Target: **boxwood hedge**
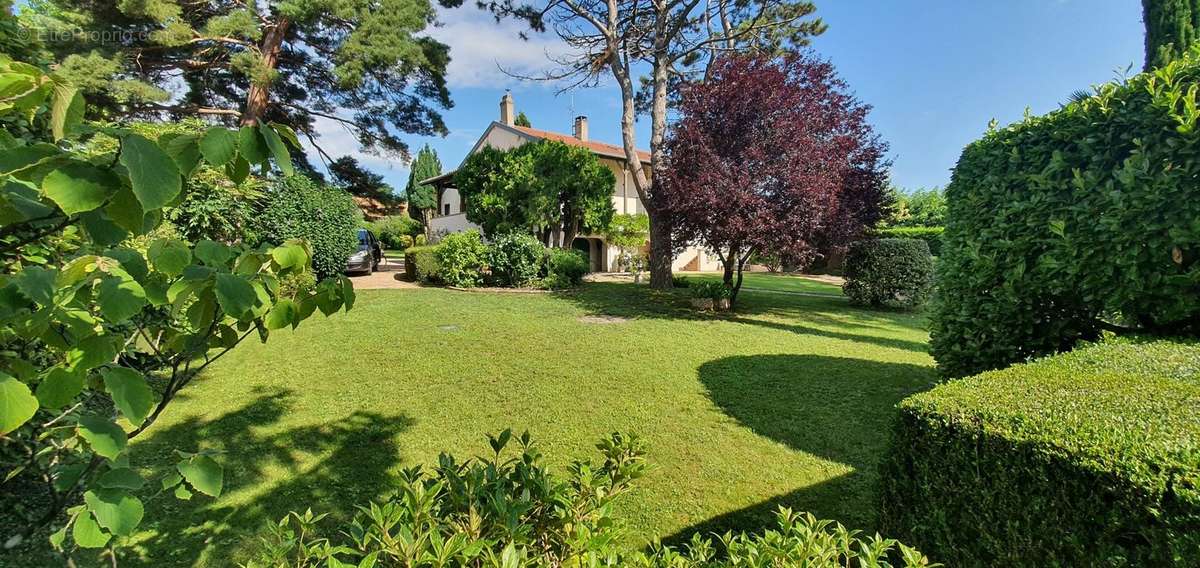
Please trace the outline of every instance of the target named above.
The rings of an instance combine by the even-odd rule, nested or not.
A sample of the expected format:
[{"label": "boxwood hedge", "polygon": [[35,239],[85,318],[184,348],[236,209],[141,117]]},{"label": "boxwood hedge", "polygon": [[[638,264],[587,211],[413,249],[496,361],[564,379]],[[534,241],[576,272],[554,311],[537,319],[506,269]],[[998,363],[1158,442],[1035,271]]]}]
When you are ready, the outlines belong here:
[{"label": "boxwood hedge", "polygon": [[1200,343],[1147,342],[1110,342],[949,383],[901,402],[890,451],[883,464],[880,524],[885,532],[912,544],[950,566],[1200,566]]},{"label": "boxwood hedge", "polygon": [[844,265],[845,282],[843,292],[853,304],[907,308],[917,308],[925,303],[932,289],[934,265],[927,243],[919,239],[897,238],[857,240],[849,248]]},{"label": "boxwood hedge", "polygon": [[923,240],[927,243],[930,253],[934,256],[940,256],[941,252],[942,235],[944,231],[944,227],[890,227],[875,231],[875,235],[881,238],[890,238],[913,239]]},{"label": "boxwood hedge", "polygon": [[1069,348],[1080,339],[1095,339],[1105,327],[1172,335],[1195,334],[1200,328],[1200,141],[1197,88],[1200,83],[1200,62],[1194,54],[1159,69],[1097,88],[1095,95],[1072,102],[1054,112],[988,133],[963,151],[947,188],[948,214],[939,266],[939,299],[932,320],[932,351],[943,373],[958,377]]}]

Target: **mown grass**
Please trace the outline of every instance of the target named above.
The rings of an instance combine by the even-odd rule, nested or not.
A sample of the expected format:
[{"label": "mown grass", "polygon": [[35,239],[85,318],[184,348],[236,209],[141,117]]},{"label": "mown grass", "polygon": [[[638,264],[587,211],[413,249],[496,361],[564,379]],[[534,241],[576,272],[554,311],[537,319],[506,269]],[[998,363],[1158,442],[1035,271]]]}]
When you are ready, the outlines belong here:
[{"label": "mown grass", "polygon": [[[431,463],[442,450],[465,456],[487,452],[485,434],[507,428],[530,431],[554,466],[594,456],[593,443],[615,430],[638,433],[647,441],[654,470],[618,508],[635,532],[628,546],[637,547],[654,538],[677,539],[697,531],[762,527],[778,505],[787,505],[864,529],[873,529],[877,468],[895,403],[935,382],[921,315],[863,311],[849,307],[844,299],[746,292],[738,315],[700,317],[687,309],[685,295],[660,296],[643,286],[595,283],[564,295],[464,293],[438,289],[365,291],[351,313],[307,322],[297,331],[274,332],[269,343],[243,345],[211,368],[136,446],[136,456],[163,456],[140,466],[169,467],[171,449],[224,451],[226,492],[219,500],[151,498],[135,557],[121,559],[126,565],[225,566],[242,559],[258,528],[295,508],[351,514],[354,505],[385,494],[400,468]],[[589,323],[579,318],[592,314],[629,318],[618,323]]]}]

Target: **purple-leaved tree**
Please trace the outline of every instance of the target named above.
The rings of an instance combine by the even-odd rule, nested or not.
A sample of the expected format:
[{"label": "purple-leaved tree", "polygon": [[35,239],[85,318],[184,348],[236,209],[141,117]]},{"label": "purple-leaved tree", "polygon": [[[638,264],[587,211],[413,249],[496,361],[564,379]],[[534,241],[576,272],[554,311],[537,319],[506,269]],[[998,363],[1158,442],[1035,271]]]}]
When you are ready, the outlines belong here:
[{"label": "purple-leaved tree", "polygon": [[666,142],[668,168],[660,190],[671,219],[675,244],[696,243],[716,252],[724,266],[724,283],[732,289],[732,303],[736,302],[745,264],[754,253],[776,255],[800,266],[812,259],[817,246],[850,240],[880,219],[886,204],[886,147],[867,122],[869,107],[856,100],[830,63],[805,52],[781,57],[728,56],[716,62],[708,80],[685,87],[679,109],[680,116]]}]

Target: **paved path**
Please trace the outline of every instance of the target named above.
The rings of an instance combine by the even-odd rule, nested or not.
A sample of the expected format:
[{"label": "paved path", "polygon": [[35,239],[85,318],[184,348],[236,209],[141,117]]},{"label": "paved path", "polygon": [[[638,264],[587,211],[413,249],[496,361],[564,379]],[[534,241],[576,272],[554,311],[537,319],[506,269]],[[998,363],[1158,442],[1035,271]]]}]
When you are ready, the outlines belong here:
[{"label": "paved path", "polygon": [[348,275],[357,290],[372,289],[405,289],[420,288],[418,284],[402,280],[404,269],[403,261],[399,259],[390,259],[385,257],[376,271],[370,275]]}]

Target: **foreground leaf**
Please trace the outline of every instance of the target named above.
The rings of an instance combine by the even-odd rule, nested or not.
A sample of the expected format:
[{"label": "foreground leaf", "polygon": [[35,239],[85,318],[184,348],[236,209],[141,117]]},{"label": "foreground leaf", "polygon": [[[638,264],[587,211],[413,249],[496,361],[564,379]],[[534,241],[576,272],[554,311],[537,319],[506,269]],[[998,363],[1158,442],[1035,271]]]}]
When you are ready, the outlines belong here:
[{"label": "foreground leaf", "polygon": [[111,396],[115,404],[123,416],[135,426],[141,425],[149,414],[154,405],[154,395],[143,375],[136,370],[122,367],[105,369],[102,374],[106,390]]},{"label": "foreground leaf", "polygon": [[218,497],[222,491],[223,481],[223,468],[211,457],[201,454],[197,454],[178,464],[177,469],[182,476],[195,489],[213,497]]},{"label": "foreground leaf", "polygon": [[92,415],[79,418],[79,435],[89,443],[95,453],[111,460],[115,460],[124,450],[127,444],[127,435],[117,424],[103,417]]},{"label": "foreground leaf", "polygon": [[39,406],[38,401],[33,395],[28,386],[10,375],[0,372],[0,435],[11,432],[32,418]]},{"label": "foreground leaf", "polygon": [[102,489],[95,491],[87,491],[84,495],[84,500],[99,525],[117,535],[126,536],[131,535],[142,519],[144,512],[143,504],[136,498],[122,490],[112,489]]},{"label": "foreground leaf", "polygon": [[120,161],[128,171],[133,190],[145,211],[159,209],[177,197],[181,190],[181,180],[179,170],[174,160],[155,143],[139,135],[131,134],[123,138],[120,156]]},{"label": "foreground leaf", "polygon": [[48,198],[55,202],[65,214],[72,215],[97,209],[120,189],[120,182],[111,172],[84,162],[71,162],[49,173],[42,181],[42,189]]}]

